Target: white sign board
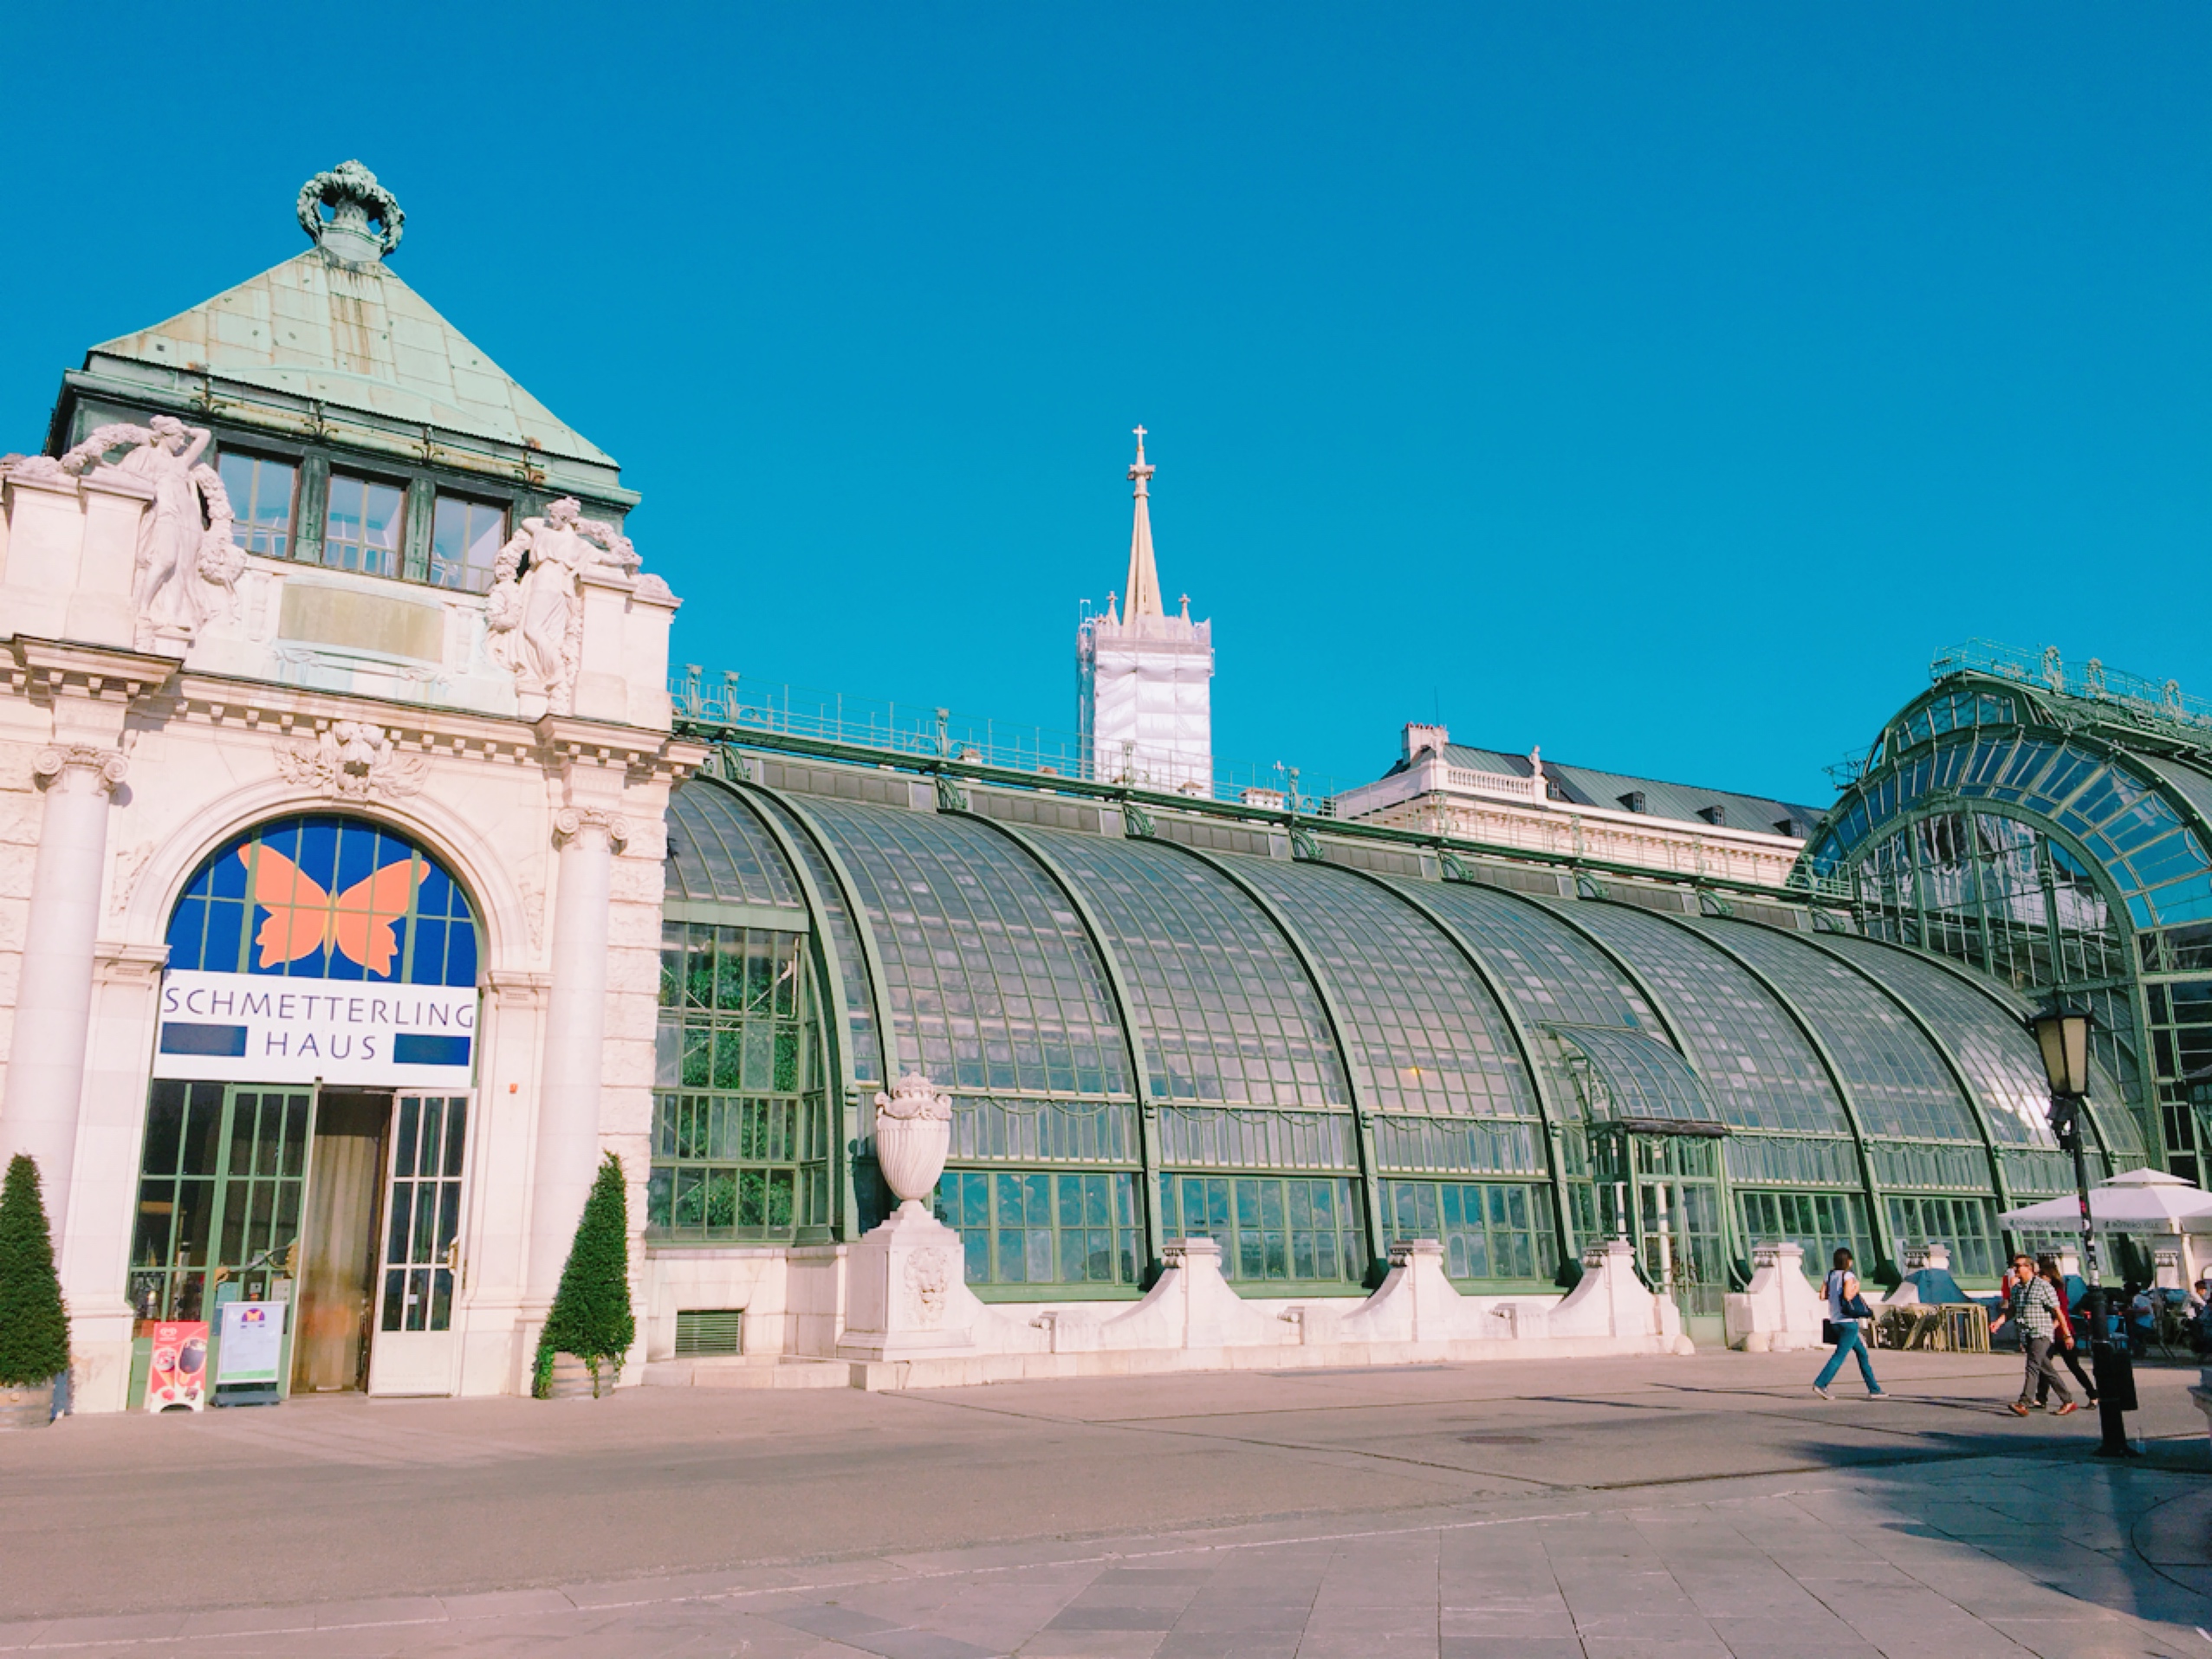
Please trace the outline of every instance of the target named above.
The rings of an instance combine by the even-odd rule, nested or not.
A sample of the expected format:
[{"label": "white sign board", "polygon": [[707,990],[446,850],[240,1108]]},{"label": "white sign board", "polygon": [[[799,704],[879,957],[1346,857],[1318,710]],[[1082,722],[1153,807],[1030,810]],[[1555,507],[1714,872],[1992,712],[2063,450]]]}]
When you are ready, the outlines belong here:
[{"label": "white sign board", "polygon": [[476,988],[176,969],[164,975],[154,1076],[240,1082],[324,1083],[463,1091],[470,1086],[478,996]]},{"label": "white sign board", "polygon": [[215,1380],[217,1385],[267,1384],[279,1381],[286,1303],[243,1300],[223,1303]]}]

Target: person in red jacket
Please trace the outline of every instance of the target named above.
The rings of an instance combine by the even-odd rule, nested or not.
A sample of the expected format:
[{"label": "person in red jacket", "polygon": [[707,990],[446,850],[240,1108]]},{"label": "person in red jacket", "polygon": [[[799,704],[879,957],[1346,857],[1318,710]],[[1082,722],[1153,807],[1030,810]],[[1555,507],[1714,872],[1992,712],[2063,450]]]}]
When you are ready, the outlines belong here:
[{"label": "person in red jacket", "polygon": [[[2038,1274],[2052,1284],[2059,1303],[2053,1347],[2053,1357],[2062,1361],[2081,1385],[2088,1403],[2094,1405],[2098,1397],[2091,1378],[2085,1375],[2079,1360],[2078,1343],[2067,1304],[2066,1282],[2055,1258],[2047,1254],[2037,1259]],[[2034,1403],[2037,1409],[2044,1409],[2047,1403],[2049,1387],[2047,1379],[2040,1381]]]}]

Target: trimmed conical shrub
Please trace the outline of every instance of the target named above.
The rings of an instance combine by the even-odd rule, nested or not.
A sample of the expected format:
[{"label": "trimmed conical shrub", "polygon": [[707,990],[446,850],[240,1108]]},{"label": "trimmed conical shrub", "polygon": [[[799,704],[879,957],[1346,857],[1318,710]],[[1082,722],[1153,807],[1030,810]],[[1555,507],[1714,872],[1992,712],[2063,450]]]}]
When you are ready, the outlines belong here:
[{"label": "trimmed conical shrub", "polygon": [[619,1159],[607,1153],[584,1207],[555,1299],[541,1336],[536,1370],[538,1392],[542,1396],[555,1353],[572,1353],[591,1364],[595,1392],[599,1392],[601,1365],[618,1363],[634,1340],[635,1325],[627,1280],[626,1195]]},{"label": "trimmed conical shrub", "polygon": [[0,1387],[23,1388],[43,1385],[68,1369],[69,1351],[68,1319],[56,1273],[53,1244],[36,1163],[28,1155],[18,1154],[10,1160],[0,1189]]}]

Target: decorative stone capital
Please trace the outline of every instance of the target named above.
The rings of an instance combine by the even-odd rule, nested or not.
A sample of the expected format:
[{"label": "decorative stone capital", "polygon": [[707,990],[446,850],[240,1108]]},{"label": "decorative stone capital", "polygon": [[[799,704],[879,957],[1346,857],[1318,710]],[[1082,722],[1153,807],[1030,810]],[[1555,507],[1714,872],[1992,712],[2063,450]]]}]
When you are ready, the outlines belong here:
[{"label": "decorative stone capital", "polygon": [[280,771],[289,782],[316,790],[328,798],[361,800],[379,794],[396,798],[415,794],[424,787],[429,766],[426,756],[400,755],[391,734],[378,724],[341,720],[314,738],[280,742],[275,753]]},{"label": "decorative stone capital", "polygon": [[101,793],[108,793],[123,781],[127,773],[127,759],[120,750],[87,745],[73,744],[50,746],[41,749],[34,759],[33,773],[42,787],[49,786],[68,770],[79,768],[91,773]]},{"label": "decorative stone capital", "polygon": [[631,826],[626,816],[608,809],[569,807],[560,809],[553,815],[555,845],[561,846],[589,835],[603,833],[611,846],[619,850],[631,839]]}]

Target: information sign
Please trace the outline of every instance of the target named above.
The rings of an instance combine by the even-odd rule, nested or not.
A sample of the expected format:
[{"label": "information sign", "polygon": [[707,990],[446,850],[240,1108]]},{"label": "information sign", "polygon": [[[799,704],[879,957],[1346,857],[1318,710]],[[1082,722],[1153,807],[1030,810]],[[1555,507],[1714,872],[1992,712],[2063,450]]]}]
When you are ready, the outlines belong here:
[{"label": "information sign", "polygon": [[217,1351],[215,1383],[217,1386],[275,1384],[280,1380],[282,1333],[286,1303],[263,1301],[231,1301],[221,1307],[221,1340]]}]

